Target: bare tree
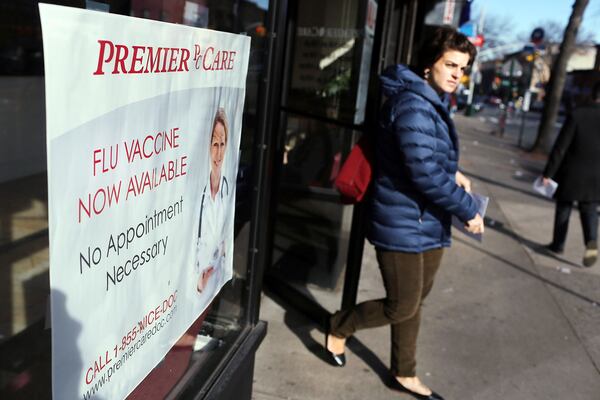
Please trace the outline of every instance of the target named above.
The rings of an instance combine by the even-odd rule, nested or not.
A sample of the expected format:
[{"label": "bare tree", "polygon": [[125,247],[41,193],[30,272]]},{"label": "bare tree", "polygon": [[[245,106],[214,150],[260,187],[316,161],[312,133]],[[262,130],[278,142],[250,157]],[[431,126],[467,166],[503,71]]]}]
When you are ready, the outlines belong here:
[{"label": "bare tree", "polygon": [[[565,32],[565,28],[564,25],[554,20],[542,20],[537,23],[527,32],[522,32],[518,35],[518,39],[524,42],[528,42],[530,38],[530,34],[534,28],[540,27],[544,29],[545,35],[544,40],[549,43],[561,43]],[[594,33],[588,30],[580,28],[576,36],[576,44],[580,45],[593,43],[595,38]]]},{"label": "bare tree", "polygon": [[575,0],[573,6],[572,12],[565,30],[563,39],[560,46],[560,51],[554,63],[546,91],[545,102],[537,137],[531,151],[542,151],[550,147],[551,136],[557,115],[561,97],[565,83],[567,62],[574,48],[578,30],[580,25],[589,0]]},{"label": "bare tree", "polygon": [[512,19],[505,15],[501,16],[493,15],[489,15],[485,17],[485,22],[483,26],[483,36],[486,38],[483,46],[484,49],[497,47],[510,42],[514,41],[506,32],[514,32],[514,23]]}]

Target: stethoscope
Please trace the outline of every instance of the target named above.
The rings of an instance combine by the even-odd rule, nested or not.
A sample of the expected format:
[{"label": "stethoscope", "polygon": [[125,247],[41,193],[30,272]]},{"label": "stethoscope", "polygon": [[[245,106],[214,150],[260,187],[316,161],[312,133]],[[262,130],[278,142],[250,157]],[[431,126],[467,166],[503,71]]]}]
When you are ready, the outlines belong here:
[{"label": "stethoscope", "polygon": [[[203,208],[207,190],[208,184],[204,186],[201,203],[200,219],[198,236],[200,239],[201,235],[201,230],[203,214]],[[225,176],[223,176],[219,193],[221,200],[222,200],[224,196],[228,196],[228,184],[227,180]]]}]

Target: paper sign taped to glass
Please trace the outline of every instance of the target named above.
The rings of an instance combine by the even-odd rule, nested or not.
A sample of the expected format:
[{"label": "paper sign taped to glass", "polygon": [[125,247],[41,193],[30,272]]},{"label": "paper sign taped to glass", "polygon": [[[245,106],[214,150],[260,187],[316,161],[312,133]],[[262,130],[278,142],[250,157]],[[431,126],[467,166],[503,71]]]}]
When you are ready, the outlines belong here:
[{"label": "paper sign taped to glass", "polygon": [[[489,197],[484,196],[476,193],[467,193],[470,195],[477,205],[479,215],[484,219],[485,215],[489,201]],[[453,227],[468,236],[480,242],[482,241],[483,234],[479,233],[477,234],[468,232],[465,226],[465,223],[463,222],[454,215],[452,218],[452,223]]]},{"label": "paper sign taped to glass", "polygon": [[53,397],[57,399],[123,399],[140,383],[205,309],[232,275],[235,190],[250,42],[249,37],[118,15],[40,4],[44,47],[49,193],[49,214]]}]

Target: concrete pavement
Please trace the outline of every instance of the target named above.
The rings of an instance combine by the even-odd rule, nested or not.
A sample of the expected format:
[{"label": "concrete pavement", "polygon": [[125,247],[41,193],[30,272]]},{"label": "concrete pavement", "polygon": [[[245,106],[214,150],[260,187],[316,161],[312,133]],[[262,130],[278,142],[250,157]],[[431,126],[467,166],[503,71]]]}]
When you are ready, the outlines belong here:
[{"label": "concrete pavement", "polygon": [[[481,244],[455,232],[452,248],[446,252],[432,294],[425,302],[418,348],[418,373],[425,382],[448,399],[548,399],[599,400],[600,393],[600,262],[590,269],[581,267],[583,243],[577,212],[573,212],[565,254],[558,257],[544,251],[541,246],[550,241],[553,219],[553,202],[532,193],[531,183],[542,170],[545,160],[521,151],[515,146],[519,126],[509,120],[505,137],[499,138],[490,134],[494,129],[494,110],[468,118],[457,114],[456,121],[461,137],[461,167],[473,179],[474,191],[490,196],[484,240]],[[348,341],[347,364],[343,369],[330,366],[324,359],[322,329],[272,294],[264,295],[261,307],[261,318],[269,323],[268,335],[257,353],[253,399],[259,400],[292,399],[410,399],[407,395],[392,392],[384,384],[389,363],[389,328],[385,327],[361,331]],[[360,301],[384,296],[384,292],[372,245],[366,243],[358,296]],[[341,292],[307,288],[308,293],[332,313],[341,303]],[[535,130],[527,125],[524,143],[531,142]]]}]

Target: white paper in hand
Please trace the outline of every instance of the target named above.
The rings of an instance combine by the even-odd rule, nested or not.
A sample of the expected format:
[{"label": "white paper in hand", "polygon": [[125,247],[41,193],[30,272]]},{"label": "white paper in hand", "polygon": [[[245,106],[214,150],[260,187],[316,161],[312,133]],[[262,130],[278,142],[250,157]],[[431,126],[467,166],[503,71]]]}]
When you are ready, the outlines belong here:
[{"label": "white paper in hand", "polygon": [[[487,208],[489,202],[489,198],[485,196],[475,193],[469,193],[469,194],[477,204],[478,210],[479,215],[484,218]],[[455,216],[452,216],[452,224],[455,228],[463,233],[468,236],[480,242],[482,241],[482,233],[476,234],[466,231],[465,223]]]},{"label": "white paper in hand", "polygon": [[538,193],[547,198],[552,198],[558,186],[558,183],[551,179],[549,179],[549,184],[545,186],[542,181],[542,177],[538,177],[533,183],[533,187],[534,191]]}]

